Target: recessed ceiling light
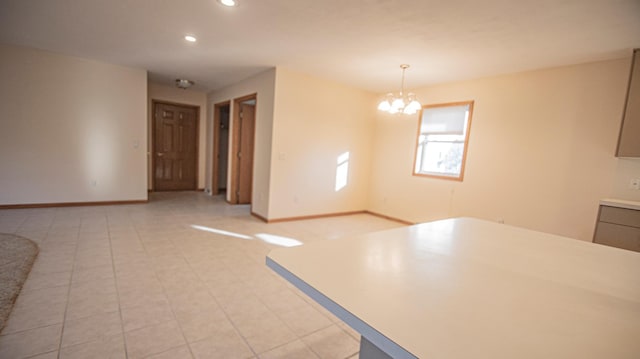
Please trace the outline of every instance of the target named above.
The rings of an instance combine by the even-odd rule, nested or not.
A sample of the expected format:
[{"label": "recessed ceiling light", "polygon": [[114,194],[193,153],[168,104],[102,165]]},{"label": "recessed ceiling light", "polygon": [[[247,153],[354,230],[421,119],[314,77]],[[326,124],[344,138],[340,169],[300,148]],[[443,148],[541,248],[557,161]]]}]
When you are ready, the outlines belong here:
[{"label": "recessed ceiling light", "polygon": [[233,7],[237,6],[237,1],[233,0],[218,0],[221,4],[229,7]]},{"label": "recessed ceiling light", "polygon": [[198,40],[193,36],[191,35],[187,35],[183,38],[187,41],[191,42],[195,42]]}]

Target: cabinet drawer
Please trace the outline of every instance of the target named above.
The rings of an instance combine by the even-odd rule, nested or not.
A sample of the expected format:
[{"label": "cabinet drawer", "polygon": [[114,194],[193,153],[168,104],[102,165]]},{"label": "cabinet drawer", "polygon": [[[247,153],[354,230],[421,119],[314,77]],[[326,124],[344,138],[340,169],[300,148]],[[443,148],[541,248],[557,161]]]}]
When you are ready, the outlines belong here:
[{"label": "cabinet drawer", "polygon": [[612,223],[598,222],[594,242],[597,243],[630,250],[640,252],[640,228],[636,228],[623,225],[611,224]]},{"label": "cabinet drawer", "polygon": [[605,206],[601,206],[599,221],[604,222],[640,228],[640,211],[637,210]]}]

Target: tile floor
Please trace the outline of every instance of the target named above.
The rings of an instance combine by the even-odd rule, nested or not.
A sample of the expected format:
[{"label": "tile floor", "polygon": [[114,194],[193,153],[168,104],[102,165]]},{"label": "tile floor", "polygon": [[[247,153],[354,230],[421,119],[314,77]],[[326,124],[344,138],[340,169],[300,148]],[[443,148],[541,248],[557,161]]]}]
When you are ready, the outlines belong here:
[{"label": "tile floor", "polygon": [[342,236],[397,227],[401,224],[364,214],[302,221],[266,224],[249,215],[249,206],[228,206],[221,197],[210,197],[200,192],[152,193],[149,204],[137,205],[0,210],[0,232],[13,233],[32,239],[40,245],[40,252],[0,338],[0,358],[173,358],[357,358],[359,337],[357,333],[278,276],[264,265],[265,256],[271,249],[281,247],[266,241],[277,242],[331,240]]}]

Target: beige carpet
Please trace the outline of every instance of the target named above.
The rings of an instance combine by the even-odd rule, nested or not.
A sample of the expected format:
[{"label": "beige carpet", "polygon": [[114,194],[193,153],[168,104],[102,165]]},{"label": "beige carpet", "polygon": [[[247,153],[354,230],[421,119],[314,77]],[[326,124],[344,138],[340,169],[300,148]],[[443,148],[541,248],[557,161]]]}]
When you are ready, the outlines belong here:
[{"label": "beige carpet", "polygon": [[38,247],[34,242],[26,238],[10,234],[6,234],[0,233],[0,332],[4,327],[17,297],[38,253]]}]

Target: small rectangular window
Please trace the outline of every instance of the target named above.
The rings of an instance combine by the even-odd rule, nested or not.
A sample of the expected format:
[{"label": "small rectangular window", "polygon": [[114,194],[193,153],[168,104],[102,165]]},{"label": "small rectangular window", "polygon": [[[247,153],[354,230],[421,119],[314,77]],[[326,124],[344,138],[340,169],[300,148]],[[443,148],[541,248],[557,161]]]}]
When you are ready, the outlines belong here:
[{"label": "small rectangular window", "polygon": [[464,169],[473,108],[473,101],[462,102],[430,105],[423,106],[419,119],[418,127],[418,134],[415,158],[414,175],[434,177],[463,181]]}]

